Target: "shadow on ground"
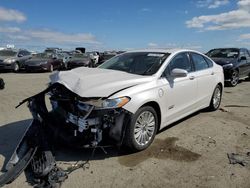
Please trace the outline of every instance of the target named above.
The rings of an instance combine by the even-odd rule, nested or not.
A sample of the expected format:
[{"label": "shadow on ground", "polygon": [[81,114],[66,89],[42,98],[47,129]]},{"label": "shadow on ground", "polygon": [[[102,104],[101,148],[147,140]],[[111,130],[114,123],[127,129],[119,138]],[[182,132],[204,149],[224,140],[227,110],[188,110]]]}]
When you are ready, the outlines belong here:
[{"label": "shadow on ground", "polygon": [[[189,162],[197,160],[200,156],[200,155],[179,146],[174,143],[179,139],[175,137],[169,137],[164,140],[161,140],[156,138],[154,142],[147,150],[140,152],[136,153],[132,153],[125,148],[119,148],[116,146],[108,144],[107,146],[101,147],[97,147],[93,153],[93,148],[89,149],[79,149],[71,148],[61,145],[56,147],[53,152],[55,155],[56,161],[67,162],[72,162],[94,160],[101,160],[112,157],[119,157],[118,161],[121,165],[130,167],[135,166],[140,163],[149,158],[168,159],[179,161],[184,161]],[[6,125],[0,126],[0,153],[5,159],[4,163],[1,170],[3,171],[5,170],[5,166],[12,154],[23,135],[28,126],[31,122],[31,119],[21,121],[12,123]],[[194,114],[163,129],[159,132],[165,131],[174,126],[179,125],[181,122],[193,117],[202,112],[194,113]]]}]

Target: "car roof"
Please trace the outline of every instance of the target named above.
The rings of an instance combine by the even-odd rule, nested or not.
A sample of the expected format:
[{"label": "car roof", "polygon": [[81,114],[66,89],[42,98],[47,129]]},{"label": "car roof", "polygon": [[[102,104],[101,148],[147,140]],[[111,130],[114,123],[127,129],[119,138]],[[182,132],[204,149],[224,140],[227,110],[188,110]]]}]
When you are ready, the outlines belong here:
[{"label": "car roof", "polygon": [[190,52],[194,52],[201,53],[199,52],[194,50],[186,49],[140,49],[142,50],[137,50],[127,51],[130,52],[145,52],[160,53],[171,53],[169,54],[180,52],[188,52],[186,51]]}]

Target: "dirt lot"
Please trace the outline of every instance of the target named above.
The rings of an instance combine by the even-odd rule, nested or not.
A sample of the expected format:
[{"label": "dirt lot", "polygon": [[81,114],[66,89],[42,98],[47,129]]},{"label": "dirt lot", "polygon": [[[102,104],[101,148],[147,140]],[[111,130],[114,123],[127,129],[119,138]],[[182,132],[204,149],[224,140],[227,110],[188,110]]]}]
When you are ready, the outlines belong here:
[{"label": "dirt lot", "polygon": [[[157,135],[154,144],[146,151],[130,155],[122,153],[116,148],[108,148],[106,155],[100,148],[96,151],[94,158],[90,160],[89,168],[84,170],[79,169],[70,174],[69,178],[63,183],[62,187],[154,187],[194,187],[229,188],[233,187],[246,188],[250,188],[250,166],[246,167],[236,164],[235,165],[229,164],[227,153],[243,153],[250,152],[250,81],[244,81],[234,88],[225,88],[222,104],[223,109],[227,109],[228,111],[219,110],[215,112],[209,112],[203,111],[195,114],[169,127]],[[32,118],[26,104],[17,109],[14,108],[21,100],[34,94],[45,88],[49,80],[49,73],[24,74],[2,73],[0,77],[4,78],[6,84],[6,88],[0,91],[0,166],[2,167],[10,156],[20,137]],[[69,165],[81,160],[87,160],[92,152],[88,150],[77,151],[63,148],[56,152],[56,160],[59,161],[61,166],[65,168]],[[16,181],[5,187],[28,187],[24,173]]]}]

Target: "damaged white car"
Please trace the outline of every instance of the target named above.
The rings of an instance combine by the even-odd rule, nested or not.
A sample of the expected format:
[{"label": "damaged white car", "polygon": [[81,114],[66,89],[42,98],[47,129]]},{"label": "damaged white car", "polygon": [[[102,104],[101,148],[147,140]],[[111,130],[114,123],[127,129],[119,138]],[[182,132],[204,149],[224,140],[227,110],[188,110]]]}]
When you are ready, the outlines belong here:
[{"label": "damaged white car", "polygon": [[[7,165],[9,170],[18,163],[24,154],[24,150],[28,148],[49,148],[51,143],[55,141],[59,141],[75,147],[83,148],[100,146],[106,139],[117,145],[125,145],[134,151],[138,151],[146,149],[152,142],[158,130],[197,111],[208,107],[211,110],[217,110],[220,104],[223,90],[224,77],[222,68],[206,56],[198,52],[190,50],[154,50],[129,51],[112,58],[97,68],[88,68],[84,67],[62,72],[57,72],[51,76],[51,81],[50,85],[47,89],[36,95],[25,100],[20,104],[27,102],[34,119],[20,144]],[[45,96],[49,95],[52,108],[50,111],[46,107]]]}]

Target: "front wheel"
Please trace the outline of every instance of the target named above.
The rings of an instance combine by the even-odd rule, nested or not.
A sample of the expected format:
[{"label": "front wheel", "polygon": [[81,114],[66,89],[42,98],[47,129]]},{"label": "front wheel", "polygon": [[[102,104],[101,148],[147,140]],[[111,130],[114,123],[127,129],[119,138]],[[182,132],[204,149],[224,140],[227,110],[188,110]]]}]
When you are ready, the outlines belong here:
[{"label": "front wheel", "polygon": [[213,95],[210,102],[209,109],[210,111],[214,111],[218,109],[221,103],[222,93],[222,87],[219,85],[217,85],[213,93]]},{"label": "front wheel", "polygon": [[20,69],[20,67],[18,63],[16,61],[14,64],[14,72],[18,72]]},{"label": "front wheel", "polygon": [[126,128],[125,141],[125,145],[129,147],[132,151],[140,151],[145,149],[150,146],[154,139],[156,132],[158,128],[158,118],[156,112],[153,107],[148,106],[146,106],[141,108],[133,115],[132,115],[130,123],[128,124]]}]

